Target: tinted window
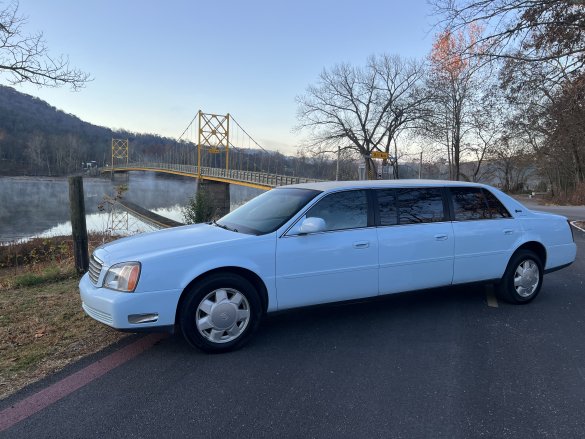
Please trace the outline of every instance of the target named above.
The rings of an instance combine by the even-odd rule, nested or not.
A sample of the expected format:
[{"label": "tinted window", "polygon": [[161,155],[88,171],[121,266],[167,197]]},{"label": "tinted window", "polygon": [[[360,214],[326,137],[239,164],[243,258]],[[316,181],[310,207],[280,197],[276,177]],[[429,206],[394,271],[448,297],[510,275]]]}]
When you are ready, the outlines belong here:
[{"label": "tinted window", "polygon": [[483,192],[486,198],[488,206],[490,216],[495,219],[500,218],[511,218],[510,214],[500,201],[489,191],[484,189]]},{"label": "tinted window", "polygon": [[453,202],[455,220],[460,221],[489,219],[490,217],[487,203],[480,188],[452,188],[451,191]]},{"label": "tinted window", "polygon": [[307,212],[306,217],[318,217],[324,219],[326,226],[326,230],[336,230],[367,227],[367,199],[366,192],[362,190],[350,191],[336,193],[326,196]]},{"label": "tinted window", "polygon": [[399,211],[399,224],[409,224],[444,221],[444,214],[442,192],[439,188],[419,188],[415,189],[401,189],[397,190],[396,195],[397,206]]},{"label": "tinted window", "polygon": [[398,224],[398,210],[396,204],[396,190],[391,189],[385,190],[377,190],[376,192],[378,200],[378,204],[380,219],[380,224],[384,226],[393,225]]}]

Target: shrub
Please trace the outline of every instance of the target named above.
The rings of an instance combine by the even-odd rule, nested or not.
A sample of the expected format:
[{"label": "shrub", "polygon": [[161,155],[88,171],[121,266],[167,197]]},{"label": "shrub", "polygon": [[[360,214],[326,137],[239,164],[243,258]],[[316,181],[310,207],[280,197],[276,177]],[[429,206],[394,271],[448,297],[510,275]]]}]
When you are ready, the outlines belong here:
[{"label": "shrub", "polygon": [[188,204],[182,209],[183,218],[186,224],[190,224],[207,222],[211,220],[213,216],[213,209],[208,196],[205,191],[199,190],[193,197],[189,198]]}]

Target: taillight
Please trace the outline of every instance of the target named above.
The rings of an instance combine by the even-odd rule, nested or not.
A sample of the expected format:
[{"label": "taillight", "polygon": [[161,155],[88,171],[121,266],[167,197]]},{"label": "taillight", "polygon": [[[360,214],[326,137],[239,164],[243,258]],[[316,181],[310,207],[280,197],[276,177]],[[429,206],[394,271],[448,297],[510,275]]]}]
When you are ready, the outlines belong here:
[{"label": "taillight", "polygon": [[573,242],[575,242],[574,238],[574,234],[573,227],[570,220],[567,219],[567,221],[569,228],[571,232]]}]

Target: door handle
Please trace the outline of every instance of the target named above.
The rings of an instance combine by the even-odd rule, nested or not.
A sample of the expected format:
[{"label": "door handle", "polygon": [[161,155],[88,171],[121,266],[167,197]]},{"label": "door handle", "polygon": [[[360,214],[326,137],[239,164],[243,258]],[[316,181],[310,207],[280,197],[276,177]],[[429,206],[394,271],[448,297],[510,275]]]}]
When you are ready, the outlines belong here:
[{"label": "door handle", "polygon": [[513,234],[514,231],[511,229],[504,229],[503,232],[504,234],[509,235]]},{"label": "door handle", "polygon": [[443,241],[448,239],[448,235],[446,234],[438,234],[434,236],[435,240],[439,241]]},{"label": "door handle", "polygon": [[354,248],[359,249],[368,248],[369,246],[369,242],[367,241],[361,241],[359,242],[354,242],[353,245]]}]

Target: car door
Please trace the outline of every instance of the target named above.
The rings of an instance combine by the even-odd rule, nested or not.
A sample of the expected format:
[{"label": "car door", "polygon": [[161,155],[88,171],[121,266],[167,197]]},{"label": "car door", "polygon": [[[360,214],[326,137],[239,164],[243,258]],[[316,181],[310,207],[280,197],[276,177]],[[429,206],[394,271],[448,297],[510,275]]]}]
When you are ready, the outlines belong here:
[{"label": "car door", "polygon": [[454,243],[452,226],[448,219],[443,189],[439,188],[406,188],[404,189],[380,189],[375,191],[379,216],[378,238],[379,242],[379,293],[385,294],[450,285],[452,281]]},{"label": "car door", "polygon": [[501,278],[516,245],[522,234],[521,225],[510,214],[499,200],[490,191],[477,187],[453,187],[449,189],[453,212],[453,226],[455,237],[454,283],[462,283],[496,279]]},{"label": "car door", "polygon": [[[276,284],[279,309],[373,296],[378,294],[378,248],[376,228],[372,227],[373,219],[368,207],[367,190],[350,190],[328,194],[316,203],[293,228],[277,240],[276,257]],[[327,226],[323,232],[301,234],[298,229],[302,219],[309,217],[322,218]]]}]

